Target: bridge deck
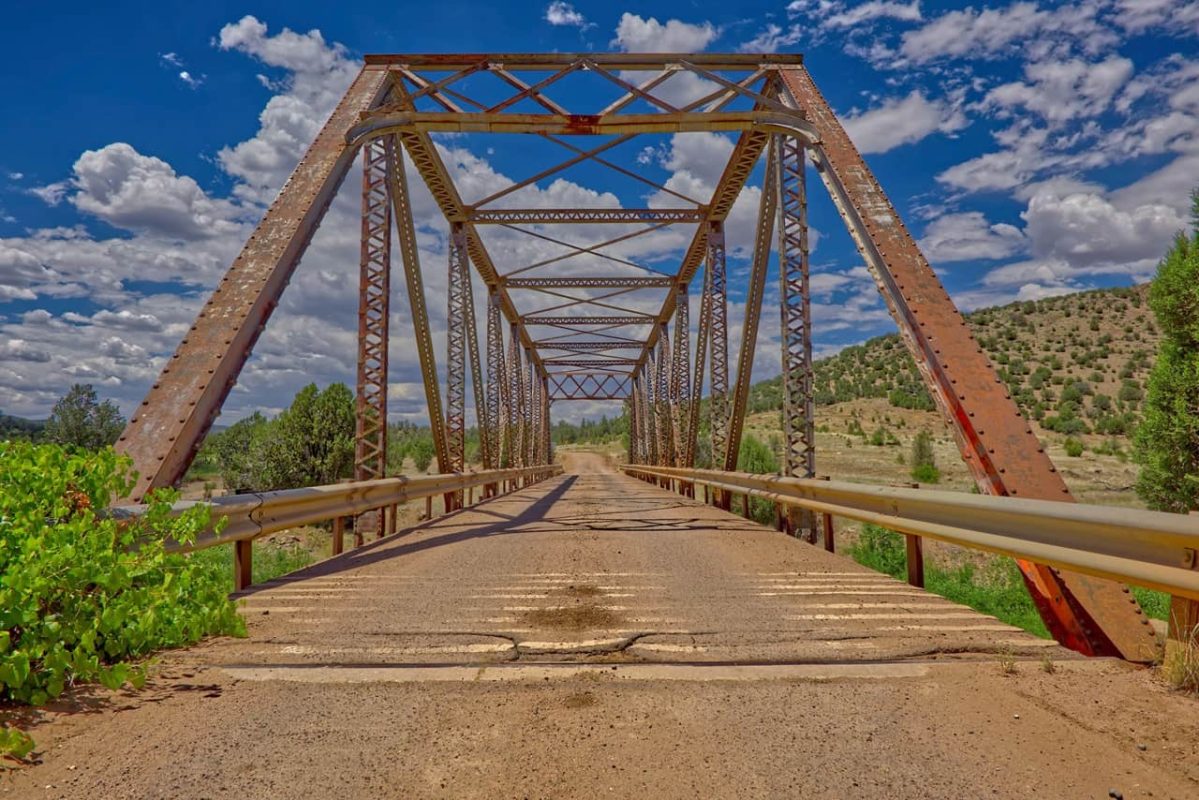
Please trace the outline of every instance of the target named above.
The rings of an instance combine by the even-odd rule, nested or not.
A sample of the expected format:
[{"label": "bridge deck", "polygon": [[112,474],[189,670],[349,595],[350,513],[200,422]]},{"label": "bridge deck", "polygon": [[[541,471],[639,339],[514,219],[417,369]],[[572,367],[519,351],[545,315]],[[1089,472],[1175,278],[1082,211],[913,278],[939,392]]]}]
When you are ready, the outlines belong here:
[{"label": "bridge deck", "polygon": [[217,643],[194,652],[203,663],[229,665],[475,663],[592,658],[603,654],[629,661],[678,662],[817,662],[876,661],[950,654],[962,658],[1005,651],[1068,658],[1073,654],[994,619],[716,509],[660,490],[619,473],[567,474],[485,504],[433,520],[408,534],[378,543],[252,591],[243,597],[251,636],[247,640]]},{"label": "bridge deck", "polygon": [[[1112,661],[1088,661],[987,617],[751,523],[615,473],[566,475],[430,522],[250,592],[244,598],[249,635],[168,655],[146,691],[112,696],[101,714],[76,714],[86,703],[52,712],[33,732],[47,752],[42,765],[0,781],[0,797],[598,797],[1031,797],[1103,797],[1111,787],[1131,796],[1199,797],[1199,718],[1194,701],[1160,691],[1147,673]],[[1003,674],[998,653],[1017,659],[1016,675]],[[1052,674],[1041,671],[1045,654],[1058,666]]]}]

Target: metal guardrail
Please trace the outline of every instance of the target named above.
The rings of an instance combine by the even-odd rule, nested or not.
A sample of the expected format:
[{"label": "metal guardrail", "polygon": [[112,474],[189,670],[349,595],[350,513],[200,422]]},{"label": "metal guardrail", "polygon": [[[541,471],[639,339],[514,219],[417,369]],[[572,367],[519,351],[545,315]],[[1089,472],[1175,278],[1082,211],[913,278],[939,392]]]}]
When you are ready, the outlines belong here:
[{"label": "metal guardrail", "polygon": [[621,469],[630,475],[672,479],[734,493],[742,493],[785,505],[881,525],[901,533],[920,536],[1168,592],[1199,601],[1199,517],[1144,510],[920,489],[869,486],[844,482],[680,468],[622,465]]},{"label": "metal guardrail", "polygon": [[[295,489],[217,497],[207,501],[181,501],[172,506],[177,513],[201,504],[212,508],[212,526],[189,544],[167,543],[168,552],[188,552],[226,544],[235,544],[235,586],[240,590],[249,584],[250,545],[255,538],[296,527],[328,520],[335,520],[335,538],[340,532],[338,520],[371,511],[385,509],[413,500],[469,490],[479,486],[527,485],[561,473],[561,465],[552,464],[531,467],[463,473],[448,473],[417,477],[404,476]],[[138,505],[112,508],[114,516],[137,516],[146,507]],[[215,529],[220,520],[226,521],[218,534]],[[335,541],[334,552],[340,551]]]}]

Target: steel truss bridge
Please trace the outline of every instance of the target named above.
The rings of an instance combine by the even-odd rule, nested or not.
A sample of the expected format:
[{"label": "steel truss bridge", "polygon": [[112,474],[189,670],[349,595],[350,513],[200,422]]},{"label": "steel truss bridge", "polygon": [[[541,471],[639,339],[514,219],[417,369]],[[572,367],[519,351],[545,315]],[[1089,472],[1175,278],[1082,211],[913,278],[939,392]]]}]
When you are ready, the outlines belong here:
[{"label": "steel truss bridge", "polygon": [[[361,243],[358,341],[356,489],[280,500],[281,521],[309,518],[287,503],[326,502],[317,517],[372,512],[407,497],[397,488],[366,501],[386,480],[387,404],[392,266],[398,260],[413,327],[439,468],[445,474],[463,473],[469,377],[487,480],[445,479],[418,496],[443,491],[451,511],[477,483],[486,497],[517,480],[534,480],[553,460],[549,436],[552,405],[564,400],[624,400],[629,422],[629,469],[636,475],[692,495],[701,483],[726,510],[735,492],[764,495],[795,510],[785,517],[793,533],[815,540],[817,515],[846,504],[790,501],[776,488],[694,472],[702,397],[708,398],[713,466],[727,474],[736,469],[772,247],[777,251],[782,342],[784,481],[814,478],[813,390],[806,179],[818,175],[857,246],[982,494],[1031,501],[1072,501],[1069,490],[797,54],[505,54],[371,55],[203,309],[122,434],[117,448],[130,456],[141,475],[132,499],[180,480],[221,408],[339,186],[361,155]],[[1053,559],[1051,550],[991,547],[1016,556],[1027,586],[1054,638],[1079,652],[1144,660],[1151,652],[1145,617],[1118,579],[1128,572],[1090,567],[1085,559]],[[564,160],[468,203],[434,136],[447,133],[517,135],[562,149]],[[611,151],[642,136],[720,131],[736,138],[711,196],[695,197],[617,163]],[[524,192],[579,164],[643,183],[656,199],[644,207],[519,207]],[[725,224],[760,162],[764,166],[740,339],[731,349]],[[422,265],[413,215],[413,183],[425,185],[448,224],[446,264]],[[440,385],[423,280],[427,267],[448,270],[446,384]],[[666,269],[621,256],[629,240],[687,226],[681,258]],[[508,265],[489,244],[488,230],[525,234],[566,251],[557,256]],[[613,99],[598,108],[563,103],[581,80],[605,87]],[[611,237],[583,245],[568,238],[580,225],[609,227]],[[703,89],[682,99],[667,89],[685,80]],[[700,295],[694,343],[689,315],[691,292]],[[266,528],[259,514],[238,541],[246,542]],[[476,320],[475,292],[485,293],[485,320]]]}]

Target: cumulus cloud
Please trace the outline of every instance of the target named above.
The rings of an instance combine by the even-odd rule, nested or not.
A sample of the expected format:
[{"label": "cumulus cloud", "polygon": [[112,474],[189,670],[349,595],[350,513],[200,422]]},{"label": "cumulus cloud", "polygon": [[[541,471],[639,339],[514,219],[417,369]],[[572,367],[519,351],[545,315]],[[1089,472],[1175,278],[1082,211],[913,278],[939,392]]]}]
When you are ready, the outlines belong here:
[{"label": "cumulus cloud", "polygon": [[931,262],[938,263],[971,260],[995,260],[1009,257],[1023,250],[1026,246],[1025,235],[1016,227],[1006,223],[991,224],[981,212],[961,212],[937,217],[927,228],[919,243],[922,251]]},{"label": "cumulus cloud", "polygon": [[85,151],[75,163],[70,202],[83,212],[93,215],[119,228],[177,239],[190,240],[233,234],[240,230],[237,207],[227,201],[210,198],[191,177],[177,175],[171,166],[158,158],[141,154],[127,143],[114,143],[97,150]]},{"label": "cumulus cloud", "polygon": [[951,102],[928,100],[921,91],[916,90],[903,98],[889,98],[880,105],[869,110],[845,115],[843,122],[850,137],[862,153],[883,153],[905,144],[917,142],[935,132],[952,133],[962,129],[968,124],[964,114]]},{"label": "cumulus cloud", "polygon": [[707,21],[698,24],[688,23],[672,18],[663,24],[654,17],[645,18],[625,11],[620,18],[612,44],[627,52],[693,52],[703,50],[720,35],[719,29]]},{"label": "cumulus cloud", "polygon": [[1127,58],[1114,56],[1099,62],[1092,63],[1077,59],[1028,64],[1025,68],[1026,81],[1006,83],[993,89],[986,95],[984,106],[1010,111],[1021,107],[1040,116],[1054,126],[1076,119],[1095,116],[1108,109],[1116,95],[1133,74],[1133,62]]},{"label": "cumulus cloud", "polygon": [[571,3],[560,0],[554,0],[547,7],[543,18],[553,26],[566,26],[584,28],[588,26],[586,18],[583,14],[576,10]]}]

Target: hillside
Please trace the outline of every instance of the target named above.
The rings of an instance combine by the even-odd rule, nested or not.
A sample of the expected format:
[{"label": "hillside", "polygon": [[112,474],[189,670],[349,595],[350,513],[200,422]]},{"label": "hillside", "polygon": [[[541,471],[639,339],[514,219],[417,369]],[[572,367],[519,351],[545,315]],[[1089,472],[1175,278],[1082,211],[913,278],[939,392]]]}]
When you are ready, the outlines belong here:
[{"label": "hillside", "polygon": [[[1146,299],[1147,285],[1135,287],[1098,290],[978,310],[965,316],[971,329],[1025,414],[1040,423],[1041,429],[1067,435],[1093,435],[1113,438],[1116,445],[1131,432],[1141,408],[1144,383],[1156,352],[1158,336]],[[932,411],[933,404],[919,377],[914,362],[895,333],[848,348],[815,364],[816,403],[823,406],[874,398],[885,399],[891,407]],[[751,413],[781,409],[781,386],[779,378],[753,385],[750,398]]]}]

